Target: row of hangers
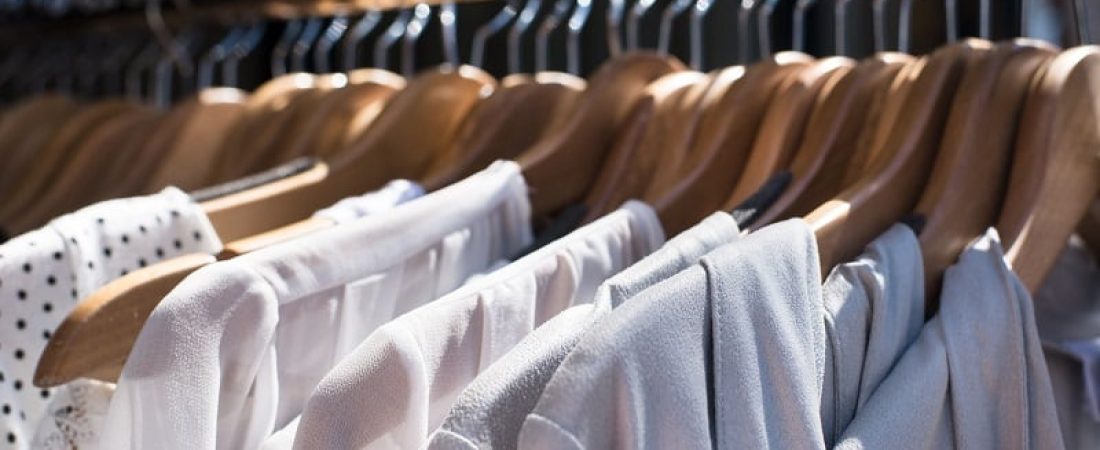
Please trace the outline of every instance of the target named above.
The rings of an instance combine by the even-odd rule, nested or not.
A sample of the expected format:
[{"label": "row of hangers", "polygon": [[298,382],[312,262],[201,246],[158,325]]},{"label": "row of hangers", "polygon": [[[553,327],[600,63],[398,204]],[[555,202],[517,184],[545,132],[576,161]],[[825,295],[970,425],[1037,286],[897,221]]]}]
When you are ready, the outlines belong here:
[{"label": "row of hangers", "polygon": [[[627,198],[640,198],[653,205],[670,236],[717,210],[733,209],[755,194],[776,175],[786,173],[788,187],[757,221],[761,224],[802,216],[816,232],[824,271],[857,255],[870,240],[903,219],[918,227],[932,312],[940,276],[970,240],[990,226],[997,226],[1015,270],[1030,290],[1036,287],[1100,191],[1100,48],[1088,46],[1062,51],[1036,41],[1018,40],[1000,43],[968,39],[952,43],[923,58],[885,51],[859,61],[841,57],[816,60],[798,52],[777,52],[756,63],[701,74],[660,53],[622,53],[608,60],[587,81],[562,73],[510,77],[499,82],[472,66],[445,68],[419,74],[394,93],[363,135],[352,146],[362,150],[333,158],[305,173],[202,204],[227,246],[223,259],[331,226],[316,219],[300,219],[342,197],[366,192],[398,176],[418,180],[431,190],[443,187],[502,157],[517,160],[530,187],[533,217],[546,218],[574,204],[584,204],[588,220],[610,211]],[[160,299],[186,275],[217,258],[195,254],[132,272],[83,301],[53,336],[36,372],[36,386],[52,386],[80,377],[115,379],[145,319]],[[623,10],[621,2],[612,2],[613,15]]]}]

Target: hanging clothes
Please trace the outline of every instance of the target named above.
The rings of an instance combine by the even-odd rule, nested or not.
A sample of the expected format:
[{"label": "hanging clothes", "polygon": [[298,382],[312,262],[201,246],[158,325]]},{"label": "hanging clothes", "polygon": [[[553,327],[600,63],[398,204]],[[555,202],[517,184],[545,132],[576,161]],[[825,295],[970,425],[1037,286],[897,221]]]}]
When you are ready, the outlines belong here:
[{"label": "hanging clothes", "polygon": [[252,449],[299,414],[309,394],[326,373],[376,328],[391,318],[458,287],[465,279],[532,241],[526,187],[515,162],[499,162],[472,177],[405,205],[389,214],[335,228],[206,267],[192,274],[159,304],[142,331],[127,362],[108,413],[100,443],[102,448]]},{"label": "hanging clothes", "polygon": [[[627,202],[622,208],[455,292],[419,308],[381,327],[322,380],[305,408],[294,444],[295,449],[332,448],[417,448],[426,441],[429,431],[439,426],[459,393],[482,371],[506,353],[534,329],[573,305],[591,303],[601,282],[649,254],[665,242],[658,217],[649,206],[639,202]],[[387,408],[362,408],[371,404],[387,404]],[[345,417],[334,422],[330,417]]]},{"label": "hanging clothes", "polygon": [[519,448],[708,448],[713,444],[721,448],[804,448],[820,446],[821,426],[819,416],[825,341],[818,260],[813,235],[801,220],[792,220],[764,228],[709,253],[700,262],[638,294],[615,310],[569,354],[550,382],[535,409],[525,420],[519,439]]},{"label": "hanging clothes", "polygon": [[169,188],[155,195],[102,202],[54,219],[43,228],[23,234],[0,246],[0,315],[5,323],[0,328],[0,409],[5,442],[13,448],[28,448],[37,425],[48,413],[46,406],[55,390],[38,389],[31,385],[36,364],[54,330],[83,297],[129,272],[166,259],[191,253],[216,254],[223,247],[209,220],[198,205],[179,189]]},{"label": "hanging clothes", "polygon": [[971,244],[945,274],[938,313],[925,324],[920,334],[853,420],[838,442],[837,448],[1011,448],[1052,449],[1063,448],[1048,371],[1042,354],[1030,296],[1006,265],[997,233],[992,229]]},{"label": "hanging clothes", "polygon": [[672,276],[696,262],[703,255],[724,244],[735,241],[739,238],[739,230],[732,215],[720,212],[712,215],[699,224],[674,237],[654,253],[607,280],[597,290],[592,304],[574,306],[558,315],[532,332],[503,357],[484,371],[459,395],[441,426],[432,433],[426,445],[428,449],[471,449],[488,448],[515,449],[524,419],[531,412],[561,363],[582,338],[616,307],[650,286]]}]

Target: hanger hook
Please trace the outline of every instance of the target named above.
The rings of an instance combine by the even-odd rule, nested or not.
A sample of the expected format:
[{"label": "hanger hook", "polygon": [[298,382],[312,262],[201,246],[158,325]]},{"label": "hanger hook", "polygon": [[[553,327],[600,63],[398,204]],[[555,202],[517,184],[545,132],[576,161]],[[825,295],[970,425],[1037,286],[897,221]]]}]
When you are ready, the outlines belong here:
[{"label": "hanger hook", "polygon": [[761,57],[770,55],[773,51],[773,47],[771,37],[771,27],[772,17],[777,7],[778,0],[762,0],[760,4],[760,8],[757,13],[757,30]]},{"label": "hanger hook", "polygon": [[407,25],[411,22],[412,14],[412,10],[406,9],[400,12],[396,18],[385,31],[379,40],[375,42],[374,55],[374,66],[383,69],[388,69],[388,57],[389,49],[400,39],[404,36]]},{"label": "hanger hook", "polygon": [[416,45],[431,16],[431,7],[424,3],[415,6],[412,20],[408,24],[405,31],[402,42],[402,72],[406,77],[410,77],[415,74],[415,55]]},{"label": "hanger hook", "polygon": [[1073,8],[1077,31],[1079,38],[1079,44],[1084,45],[1088,44],[1092,42],[1091,32],[1087,7],[1088,3],[1082,0],[1074,0],[1074,4]]},{"label": "hanger hook", "polygon": [[898,50],[904,53],[909,53],[911,48],[911,34],[912,0],[902,0],[899,9],[898,40]]},{"label": "hanger hook", "polygon": [[264,35],[266,30],[266,22],[260,21],[253,26],[239,43],[232,50],[223,64],[222,69],[222,77],[223,85],[236,87],[239,84],[238,79],[240,61],[252,52],[258,46]]},{"label": "hanger hook", "polygon": [[556,30],[563,21],[574,3],[574,0],[559,0],[554,3],[551,13],[541,22],[536,32],[536,71],[541,72],[547,70],[547,66],[549,38],[553,31]]},{"label": "hanger hook", "polygon": [[703,35],[704,21],[715,2],[712,0],[697,0],[692,10],[690,30],[690,64],[693,69],[698,70],[702,70],[704,64],[703,57]]},{"label": "hanger hook", "polygon": [[876,52],[882,52],[887,50],[886,22],[887,6],[887,0],[872,0],[873,22],[874,46]]},{"label": "hanger hook", "polygon": [[319,37],[324,26],[324,19],[320,18],[312,18],[307,20],[300,35],[291,48],[290,61],[290,65],[291,71],[296,73],[308,71],[306,65],[308,52],[314,46],[315,42]]},{"label": "hanger hook", "polygon": [[154,40],[147,45],[138,54],[126,68],[125,73],[124,87],[128,97],[135,102],[140,102],[144,101],[144,96],[142,90],[142,75],[146,68],[156,60],[161,50],[160,44]]},{"label": "hanger hook", "polygon": [[741,62],[745,64],[752,62],[753,58],[751,45],[752,39],[751,33],[752,17],[752,12],[757,5],[756,0],[741,0],[738,15],[739,46]]},{"label": "hanger hook", "polygon": [[470,61],[472,65],[479,67],[483,67],[485,48],[488,39],[495,35],[505,28],[517,14],[516,1],[509,1],[499,12],[486,23],[477,29],[473,36]]},{"label": "hanger hook", "polygon": [[454,1],[447,1],[442,4],[440,9],[439,18],[443,32],[442,33],[444,55],[448,64],[452,66],[459,66],[461,58],[457,41],[458,40],[457,27],[457,11]]},{"label": "hanger hook", "polygon": [[806,49],[806,17],[810,9],[817,4],[818,0],[797,0],[794,6],[792,28],[792,49],[803,53]]},{"label": "hanger hook", "polygon": [[[958,4],[957,0],[945,0],[947,42],[952,43],[957,42],[959,38],[958,23]],[[1021,16],[1027,15],[1022,12]]]},{"label": "hanger hook", "polygon": [[327,29],[321,34],[321,38],[317,40],[313,50],[314,62],[314,68],[319,73],[331,73],[331,64],[333,49],[345,33],[348,27],[348,18],[344,15],[340,14],[333,17]]},{"label": "hanger hook", "polygon": [[[194,69],[188,60],[182,56],[182,50],[175,46],[175,42],[171,32],[168,28],[163,16],[161,0],[146,0],[145,7],[145,15],[146,21],[156,39],[163,47],[165,52],[181,72],[187,75],[191,74]],[[190,9],[189,3],[185,0],[174,0],[174,3],[178,9],[185,11]]]},{"label": "hanger hook", "polygon": [[669,48],[671,44],[671,34],[675,19],[692,6],[695,0],[677,0],[665,8],[662,14],[659,32],[658,53],[663,56],[669,55]]},{"label": "hanger hook", "polygon": [[296,19],[292,19],[286,23],[282,34],[279,40],[272,50],[271,57],[271,71],[273,76],[279,76],[289,73],[289,65],[287,59],[291,52],[291,48],[304,27],[303,21]]},{"label": "hanger hook", "polygon": [[541,8],[542,0],[528,0],[509,32],[507,45],[508,49],[508,65],[510,73],[517,73],[521,72],[521,39],[523,35],[529,28]]},{"label": "hanger hook", "polygon": [[353,26],[348,36],[343,45],[343,68],[345,72],[349,72],[355,69],[358,65],[358,49],[360,44],[376,27],[380,22],[382,17],[382,13],[376,10],[370,10]]},{"label": "hanger hook", "polygon": [[593,7],[593,0],[578,0],[577,5],[572,14],[568,23],[567,48],[567,69],[569,73],[576,75],[580,75],[580,34],[587,22]]},{"label": "hanger hook", "polygon": [[196,87],[199,89],[210,88],[214,83],[215,65],[225,60],[231,50],[236,44],[245,34],[243,27],[234,25],[236,26],[232,26],[224,38],[213,46],[202,56],[198,65],[197,72]]},{"label": "hanger hook", "polygon": [[637,50],[640,46],[639,38],[640,30],[640,21],[651,8],[654,4],[656,0],[638,0],[631,9],[626,19],[627,41],[628,48],[632,50]]},{"label": "hanger hook", "polygon": [[834,11],[835,29],[835,53],[839,56],[848,56],[847,41],[847,6],[851,0],[837,0]]},{"label": "hanger hook", "polygon": [[624,0],[611,0],[607,10],[606,18],[607,26],[607,39],[610,56],[614,57],[620,55],[623,50],[621,31],[622,22],[625,11],[625,4]]}]

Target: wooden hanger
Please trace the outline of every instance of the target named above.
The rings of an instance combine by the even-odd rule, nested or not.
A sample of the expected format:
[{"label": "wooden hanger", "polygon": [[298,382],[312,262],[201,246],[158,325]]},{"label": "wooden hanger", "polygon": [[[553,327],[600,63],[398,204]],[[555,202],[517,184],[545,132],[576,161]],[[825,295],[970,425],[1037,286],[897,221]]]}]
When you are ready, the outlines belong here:
[{"label": "wooden hanger", "polygon": [[42,150],[62,126],[80,110],[80,106],[68,98],[57,95],[45,95],[21,102],[8,110],[0,127],[0,153],[3,153],[3,164],[0,164],[0,204],[11,202],[16,195],[26,188],[20,182]]},{"label": "wooden hanger", "polygon": [[211,185],[232,180],[248,174],[246,164],[252,162],[251,153],[255,137],[262,134],[266,127],[270,127],[270,120],[280,112],[286,109],[297,94],[313,87],[317,80],[312,74],[294,73],[277,77],[263,84],[252,93],[246,102],[244,115],[225,138],[222,149],[218,151],[219,157],[213,168],[214,177],[208,180],[203,184]]},{"label": "wooden hanger", "polygon": [[893,121],[882,149],[867,174],[835,198],[826,202],[804,218],[816,235],[822,266],[822,277],[827,276],[833,266],[858,255],[866,245],[913,209],[922,191],[933,161],[956,88],[966,68],[975,65],[989,50],[989,44],[973,40],[966,40],[940,49],[906,69],[905,77],[913,77],[914,81],[902,99],[898,120]]},{"label": "wooden hanger", "polygon": [[274,110],[267,114],[255,135],[249,137],[240,155],[234,159],[239,171],[234,178],[260,172],[288,161],[279,158],[282,148],[300,127],[313,109],[324,100],[326,93],[332,90],[330,84],[325,81],[329,77],[315,76],[317,80],[309,87],[292,94],[285,108]]},{"label": "wooden hanger", "polygon": [[586,199],[587,213],[584,222],[590,222],[614,210],[627,200],[642,197],[664,154],[684,152],[689,145],[697,122],[701,115],[700,102],[716,77],[692,71],[683,71],[666,75],[648,84],[642,99],[637,102],[629,120],[618,135],[596,181]]},{"label": "wooden hanger", "polygon": [[[356,145],[358,151],[343,154],[331,166],[322,164],[307,172],[201,204],[222,240],[231,242],[281,227],[311,215],[315,211],[347,196],[370,191],[390,178],[412,178],[425,165],[423,161],[452,140],[462,120],[475,103],[490,92],[496,82],[480,69],[463,66],[450,71],[428,72],[412,80],[406,88],[397,94]],[[85,376],[110,382],[115,380],[145,320],[156,305],[183,277],[216,259],[205,254],[165,261],[128,274],[112,282],[81,302],[56,330],[41,358],[35,381],[49,387]],[[282,230],[281,239],[315,230],[319,222],[307,220]],[[101,332],[105,326],[113,329],[110,335]],[[230,243],[225,254],[232,254]]]},{"label": "wooden hanger", "polygon": [[905,64],[914,60],[911,56],[894,53],[879,53],[857,64],[836,81],[823,100],[814,109],[808,121],[802,142],[790,165],[791,181],[780,197],[758,218],[756,223],[761,226],[787,218],[804,215],[843,189],[844,165],[849,162],[860,136],[866,128],[876,92],[885,93]]},{"label": "wooden hanger", "polygon": [[389,99],[398,91],[405,87],[405,79],[399,75],[381,69],[363,69],[347,76],[347,86],[327,91],[310,110],[302,112],[293,131],[285,136],[286,143],[275,159],[279,161],[286,161],[305,156],[314,156],[323,159],[337,153],[350,144],[355,133],[361,133],[380,113]]},{"label": "wooden hanger", "polygon": [[211,171],[226,138],[229,133],[240,121],[245,114],[245,102],[248,97],[246,93],[234,88],[210,88],[199,92],[191,101],[196,104],[196,109],[188,118],[177,140],[160,143],[161,138],[158,134],[147,147],[163,150],[164,154],[145,187],[147,193],[156,192],[168,186],[175,186],[186,191],[198,189],[206,186],[206,181],[214,177]]},{"label": "wooden hanger", "polygon": [[586,93],[568,123],[519,156],[518,161],[521,166],[531,195],[533,217],[542,217],[580,201],[593,183],[613,139],[648,83],[668,73],[684,69],[683,64],[676,60],[647,53],[632,53],[614,58],[605,63],[590,77]]},{"label": "wooden hanger", "polygon": [[92,130],[82,138],[77,146],[71,149],[66,157],[67,163],[52,175],[52,180],[32,204],[10,223],[11,231],[21,233],[40,227],[56,216],[77,210],[100,199],[96,196],[102,187],[117,180],[119,171],[136,169],[128,164],[135,160],[134,154],[149,138],[163,116],[161,112],[147,108],[139,108],[124,113]]},{"label": "wooden hanger", "polygon": [[86,107],[67,120],[61,128],[55,130],[49,142],[37,152],[34,158],[18,179],[16,191],[0,205],[0,223],[10,224],[36,203],[40,195],[47,190],[53,181],[51,176],[67,166],[73,148],[77,147],[85,136],[126,112],[130,112],[140,107],[129,102],[118,100],[107,100]]},{"label": "wooden hanger", "polygon": [[[906,99],[910,94],[917,77],[913,75],[916,70],[918,73],[924,62],[911,57],[892,76],[881,80],[883,84],[874,90],[869,110],[862,129],[856,141],[856,145],[846,163],[839,168],[838,180],[841,190],[854,184],[868,173],[875,162],[889,156],[895,148],[889,148],[884,145],[890,136],[893,126],[903,112]],[[817,203],[804,203],[804,213],[810,212],[825,201],[840,193],[836,191],[832,195],[821,198]]]},{"label": "wooden hanger", "polygon": [[919,238],[924,265],[925,291],[932,305],[936,305],[943,273],[972,240],[994,224],[1008,179],[1010,156],[1017,128],[1031,126],[1026,122],[1018,122],[1026,94],[1040,68],[1054,57],[1056,49],[1036,41],[1018,39],[997,45],[989,55],[970,69],[961,81],[929,179],[915,211],[921,222]]},{"label": "wooden hanger", "polygon": [[464,178],[486,167],[497,159],[513,159],[526,149],[530,148],[549,133],[562,127],[578,104],[584,92],[586,84],[584,80],[570,74],[554,72],[542,72],[533,76],[517,75],[506,77],[496,91],[478,104],[464,123],[454,143],[442,154],[432,160],[432,164],[420,183],[430,191],[434,191]]},{"label": "wooden hanger", "polygon": [[795,52],[783,52],[744,69],[744,73],[729,87],[711,110],[705,112],[699,123],[692,145],[682,165],[685,170],[671,181],[672,185],[653,185],[648,191],[646,200],[655,207],[667,234],[674,235],[693,225],[722,206],[737,182],[766,109],[776,91],[788,78],[807,66],[812,60],[809,56]]},{"label": "wooden hanger", "polygon": [[[216,260],[212,255],[194,254],[173,259],[174,263],[169,265],[158,264],[144,268],[145,276],[124,276],[103,287],[93,296],[80,302],[51,337],[37,365],[33,383],[42,388],[58,386],[81,377],[113,382],[117,380],[129,352],[144,323],[161,298],[168,293],[162,288],[167,285],[169,290],[195,270]],[[113,301],[118,298],[137,299],[156,299],[148,302]],[[146,279],[164,280],[162,283],[147,283]]]},{"label": "wooden hanger", "polygon": [[1034,293],[1043,280],[1069,237],[1100,191],[1100,108],[1100,46],[1085,46],[1064,51],[1049,64],[1043,77],[1032,89],[1025,105],[1018,134],[1012,162],[1012,171],[997,226],[1006,250],[1006,258],[1025,286]]},{"label": "wooden hanger", "polygon": [[259,234],[308,218],[312,213],[345,197],[368,192],[395,178],[417,178],[432,156],[452,141],[462,121],[476,102],[494,88],[495,80],[479,69],[463,66],[448,72],[427,72],[410,81],[407,87],[395,95],[363,135],[348,149],[327,162],[326,168],[318,168],[270,186],[266,186],[206,202],[203,206],[223,242],[230,242]]},{"label": "wooden hanger", "polygon": [[788,166],[802,140],[811,111],[816,103],[820,102],[843,76],[854,66],[854,62],[847,58],[835,57],[816,61],[794,76],[789,77],[783,85],[779,87],[765,114],[744,167],[736,185],[721,209],[728,211],[737,207],[764,186],[773,175]]}]

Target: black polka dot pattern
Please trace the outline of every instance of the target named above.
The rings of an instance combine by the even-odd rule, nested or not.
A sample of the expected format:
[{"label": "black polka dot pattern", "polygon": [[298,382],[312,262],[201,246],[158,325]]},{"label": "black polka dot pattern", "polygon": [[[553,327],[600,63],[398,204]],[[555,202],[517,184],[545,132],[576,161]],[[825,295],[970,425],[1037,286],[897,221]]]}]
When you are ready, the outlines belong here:
[{"label": "black polka dot pattern", "polygon": [[[152,196],[105,202],[57,219],[45,228],[18,236],[0,246],[0,320],[0,435],[0,450],[52,447],[40,444],[34,431],[45,423],[43,440],[55,439],[49,426],[56,422],[79,428],[85,425],[93,435],[95,427],[61,419],[56,415],[69,413],[70,418],[80,416],[84,406],[72,402],[84,396],[56,395],[55,389],[39,389],[31,384],[37,361],[57,326],[80,300],[115,279],[160,261],[195,252],[212,254],[220,251],[220,244],[199,208],[177,190]],[[53,406],[58,400],[70,403]],[[60,441],[65,449],[68,441]]]}]

